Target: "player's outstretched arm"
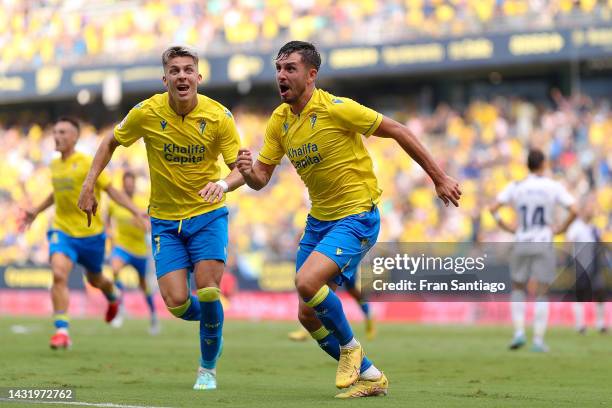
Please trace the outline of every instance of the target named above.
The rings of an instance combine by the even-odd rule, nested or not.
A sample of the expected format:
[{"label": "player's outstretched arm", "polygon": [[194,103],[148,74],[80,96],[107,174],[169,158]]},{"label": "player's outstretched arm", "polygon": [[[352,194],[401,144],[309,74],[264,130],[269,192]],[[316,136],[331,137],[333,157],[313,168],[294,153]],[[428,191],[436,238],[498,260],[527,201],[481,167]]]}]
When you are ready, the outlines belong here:
[{"label": "player's outstretched arm", "polygon": [[130,198],[125,192],[117,189],[110,185],[105,188],[105,191],[113,201],[130,211],[134,215],[136,224],[144,230],[150,230],[148,215],[137,207]]},{"label": "player's outstretched arm", "polygon": [[507,232],[514,234],[517,229],[517,227],[509,224],[504,221],[501,217],[498,211],[504,205],[499,202],[495,202],[489,209],[492,216],[495,220],[498,227]]},{"label": "player's outstretched arm", "polygon": [[247,149],[239,149],[238,158],[236,165],[246,184],[254,190],[259,190],[267,185],[273,174],[276,165],[265,164],[257,159],[253,165],[253,160],[251,152]]},{"label": "player's outstretched arm", "polygon": [[378,128],[374,133],[375,136],[394,139],[402,148],[409,155],[417,162],[430,177],[434,183],[438,197],[448,206],[449,202],[458,207],[461,194],[462,194],[457,181],[445,173],[438,165],[425,147],[407,127],[390,118],[384,116]]},{"label": "player's outstretched arm", "polygon": [[105,226],[105,230],[107,234],[107,236],[110,241],[111,248],[115,246],[115,237],[113,224],[110,207],[109,210],[106,215],[104,221]]},{"label": "player's outstretched arm", "polygon": [[87,214],[88,226],[91,226],[91,216],[96,214],[98,204],[95,198],[94,189],[97,180],[100,174],[108,164],[115,150],[120,145],[112,133],[105,136],[97,150],[88,174],[83,184],[78,201],[78,207]]},{"label": "player's outstretched arm", "polygon": [[224,193],[234,191],[245,183],[244,179],[237,168],[236,163],[228,164],[231,171],[226,178],[215,182],[208,182],[206,186],[197,193],[206,201],[212,203],[221,200]]},{"label": "player's outstretched arm", "polygon": [[29,227],[40,213],[44,211],[52,205],[53,205],[54,201],[53,193],[50,193],[42,203],[40,203],[37,207],[29,209],[24,210],[24,214],[19,229],[23,230]]}]

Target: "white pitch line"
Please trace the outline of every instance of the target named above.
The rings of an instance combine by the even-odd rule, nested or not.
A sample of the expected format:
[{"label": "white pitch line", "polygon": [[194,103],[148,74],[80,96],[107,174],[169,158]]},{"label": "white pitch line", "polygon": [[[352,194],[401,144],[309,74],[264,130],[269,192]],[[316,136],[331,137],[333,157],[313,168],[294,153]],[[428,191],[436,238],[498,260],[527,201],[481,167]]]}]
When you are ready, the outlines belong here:
[{"label": "white pitch line", "polygon": [[0,398],[0,401],[20,403],[19,402],[25,403],[40,404],[59,404],[79,406],[99,407],[104,408],[171,408],[169,407],[159,407],[149,406],[131,405],[127,405],[111,403],[95,403],[68,401],[48,401],[34,400],[20,399]]}]

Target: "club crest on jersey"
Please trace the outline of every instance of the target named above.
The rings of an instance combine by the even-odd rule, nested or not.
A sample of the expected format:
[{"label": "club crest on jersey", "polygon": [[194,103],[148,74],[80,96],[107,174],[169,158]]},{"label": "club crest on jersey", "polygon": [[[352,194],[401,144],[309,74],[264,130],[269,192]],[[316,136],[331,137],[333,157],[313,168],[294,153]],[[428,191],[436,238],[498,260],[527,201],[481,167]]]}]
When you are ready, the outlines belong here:
[{"label": "club crest on jersey", "polygon": [[315,124],[317,120],[317,115],[318,114],[314,113],[310,115],[310,119],[311,129],[314,129]]},{"label": "club crest on jersey", "polygon": [[165,129],[167,125],[167,121],[165,120],[161,120],[160,123],[162,130],[166,130]]},{"label": "club crest on jersey", "polygon": [[199,122],[199,126],[200,134],[202,135],[204,132],[206,125],[206,123],[204,119],[200,119]]}]

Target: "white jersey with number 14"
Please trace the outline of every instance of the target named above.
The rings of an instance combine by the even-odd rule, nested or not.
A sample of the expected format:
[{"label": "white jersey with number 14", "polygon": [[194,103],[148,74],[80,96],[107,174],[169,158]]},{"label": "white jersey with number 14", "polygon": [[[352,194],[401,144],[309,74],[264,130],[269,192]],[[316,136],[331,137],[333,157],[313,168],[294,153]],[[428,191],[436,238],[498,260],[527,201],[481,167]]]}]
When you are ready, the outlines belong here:
[{"label": "white jersey with number 14", "polygon": [[523,180],[509,184],[496,198],[499,203],[512,206],[516,211],[518,219],[518,226],[515,237],[515,242],[551,242],[553,237],[552,228],[554,221],[554,212],[557,205],[567,208],[574,204],[574,199],[561,184],[549,178],[532,174]]}]

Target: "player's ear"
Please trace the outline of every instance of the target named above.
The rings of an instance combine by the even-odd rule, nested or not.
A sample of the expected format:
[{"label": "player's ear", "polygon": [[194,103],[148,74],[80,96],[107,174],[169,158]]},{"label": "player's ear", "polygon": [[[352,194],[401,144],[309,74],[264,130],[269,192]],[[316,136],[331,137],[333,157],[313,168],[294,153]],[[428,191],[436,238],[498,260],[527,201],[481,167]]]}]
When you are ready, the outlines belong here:
[{"label": "player's ear", "polygon": [[315,68],[310,68],[308,72],[308,78],[310,82],[314,82],[316,80],[318,73],[317,69]]},{"label": "player's ear", "polygon": [[203,78],[201,74],[198,74],[198,81],[196,82],[200,83],[201,82]]},{"label": "player's ear", "polygon": [[166,76],[165,75],[162,77],[162,81],[165,87],[167,87],[167,85],[168,85]]}]

